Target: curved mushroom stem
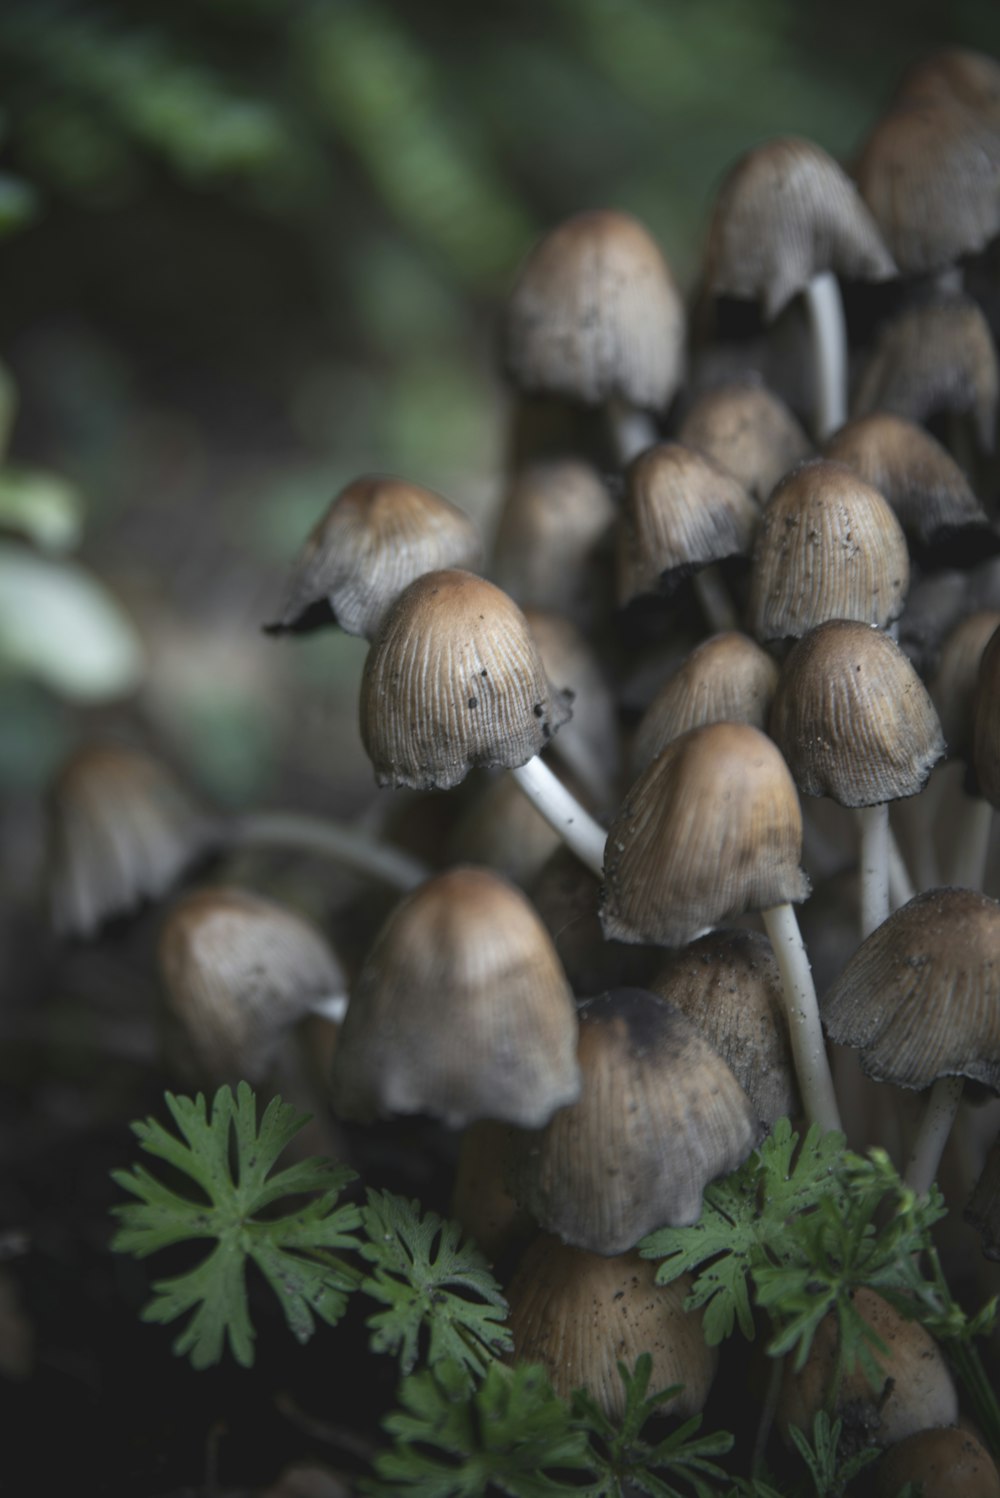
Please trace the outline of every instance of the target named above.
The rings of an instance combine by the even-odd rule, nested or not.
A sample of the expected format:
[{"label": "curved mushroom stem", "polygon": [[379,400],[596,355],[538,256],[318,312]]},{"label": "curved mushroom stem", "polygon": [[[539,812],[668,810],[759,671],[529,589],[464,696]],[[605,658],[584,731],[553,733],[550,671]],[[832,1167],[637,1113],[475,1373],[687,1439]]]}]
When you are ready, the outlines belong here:
[{"label": "curved mushroom stem", "polygon": [[511,774],[539,812],[560,835],[572,851],[599,878],[603,877],[604,849],[607,834],[563,785],[548,767],[536,756],[525,764],[511,770]]},{"label": "curved mushroom stem", "polygon": [[963,1086],[963,1077],[947,1076],[940,1079],[933,1085],[904,1176],[905,1183],[919,1195],[925,1195],[932,1185],[960,1103]]},{"label": "curved mushroom stem", "polygon": [[697,570],[692,577],[692,584],[700,607],[712,632],[718,633],[740,629],[739,622],[735,608],[718,566],[713,565]]},{"label": "curved mushroom stem", "polygon": [[809,962],[792,905],[786,903],[763,911],[762,918],[778,964],[781,976],[793,1055],[803,1102],[810,1121],[818,1123],[825,1131],[841,1130],[842,1126],[827,1055],[816,993]]},{"label": "curved mushroom stem", "polygon": [[623,468],[642,452],[656,444],[661,438],[655,421],[649,413],[631,405],[620,397],[613,397],[607,403],[606,410],[616,453]]},{"label": "curved mushroom stem", "polygon": [[889,917],[890,908],[889,814],[887,802],[873,806],[859,808],[861,841],[860,852],[861,876],[861,940],[865,939]]},{"label": "curved mushroom stem", "polygon": [[965,797],[960,811],[956,840],[957,849],[951,882],[957,887],[982,891],[985,880],[985,875],[993,822],[993,805],[982,797]]},{"label": "curved mushroom stem", "polygon": [[261,811],[243,814],[231,820],[226,828],[226,843],[230,850],[261,847],[288,848],[329,858],[354,872],[371,876],[404,891],[413,889],[428,878],[430,871],[420,860],[355,828],[302,813],[278,811],[272,812]]},{"label": "curved mushroom stem", "polygon": [[803,292],[808,313],[813,347],[816,403],[814,414],[815,437],[822,442],[843,425],[846,419],[847,343],[842,301],[836,277],[832,272],[825,272],[811,278]]}]

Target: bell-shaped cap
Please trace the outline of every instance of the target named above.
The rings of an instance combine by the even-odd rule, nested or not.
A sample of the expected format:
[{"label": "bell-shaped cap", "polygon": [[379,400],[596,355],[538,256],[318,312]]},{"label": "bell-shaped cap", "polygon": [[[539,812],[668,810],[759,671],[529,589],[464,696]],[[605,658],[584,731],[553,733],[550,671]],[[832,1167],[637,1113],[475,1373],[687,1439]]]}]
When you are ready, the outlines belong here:
[{"label": "bell-shaped cap", "polygon": [[690,731],[669,744],[633,784],[607,835],[601,918],[606,937],[629,942],[648,941],[670,946],[681,946],[713,927],[744,913],[806,899],[810,884],[799,863],[802,845],[801,811],[793,779],[776,745],[760,731],[746,724],[721,723]]},{"label": "bell-shaped cap", "polygon": [[940,723],[930,695],[905,655],[887,634],[855,621],[835,620],[823,624],[798,641],[783,664],[770,718],[770,733],[786,758],[799,789],[810,795],[827,795],[847,807],[872,806],[918,794],[946,749]]},{"label": "bell-shaped cap", "polygon": [[362,738],[380,785],[445,790],[459,783],[473,766],[513,768],[533,758],[571,714],[566,698],[549,684],[523,614],[495,585],[464,571],[448,570],[426,574],[407,588],[387,615],[366,659],[361,690],[360,724]]},{"label": "bell-shaped cap", "polygon": [[574,1248],[549,1235],[541,1235],[527,1249],[508,1291],[510,1327],[517,1361],[543,1364],[556,1392],[567,1401],[577,1388],[586,1388],[609,1420],[619,1423],[625,1412],[625,1389],[617,1367],[623,1361],[630,1371],[641,1353],[651,1354],[650,1392],[681,1386],[681,1392],[661,1406],[663,1413],[681,1420],[700,1413],[708,1399],[718,1360],[717,1349],[708,1347],[702,1331],[702,1312],[683,1309],[692,1281],[686,1274],[667,1286],[656,1286],[656,1266],[633,1253],[609,1257]]},{"label": "bell-shaped cap", "polygon": [[829,271],[848,279],[879,281],[893,277],[897,270],[869,212],[847,174],[825,151],[807,140],[791,137],[774,139],[751,150],[738,161],[725,180],[716,200],[706,251],[704,281],[710,294],[759,301],[769,322],[814,276]]},{"label": "bell-shaped cap", "polygon": [[677,442],[657,444],[639,455],[628,467],[624,502],[619,525],[619,601],[624,605],[640,595],[658,591],[662,584],[668,587],[690,573],[729,557],[749,555],[760,516],[759,509],[738,480],[711,459]]},{"label": "bell-shaped cap", "polygon": [[345,999],[345,980],[337,958],[323,935],[309,921],[282,905],[239,888],[215,887],[192,892],[173,905],[164,924],[159,945],[159,965],[170,1009],[180,1021],[199,1064],[213,1080],[261,1080],[268,1072],[283,1033],[319,1005]]},{"label": "bell-shaped cap", "polygon": [[826,995],[821,1007],[825,1027],[832,1041],[858,1049],[863,1070],[877,1081],[888,1081],[905,1088],[924,1089],[943,1076],[963,1076],[1000,1091],[1000,904],[970,889],[934,889],[921,894],[893,914],[866,939]]},{"label": "bell-shaped cap", "polygon": [[578,623],[593,619],[595,594],[600,592],[600,579],[596,572],[599,554],[617,513],[608,489],[592,465],[572,458],[529,465],[515,477],[503,503],[495,542],[493,574],[497,583],[522,607],[537,607],[563,614]]},{"label": "bell-shaped cap", "polygon": [[812,445],[805,431],[784,402],[763,384],[747,382],[725,384],[700,394],[688,408],[676,433],[680,442],[703,453],[731,473],[761,505],[785,473],[812,454]]},{"label": "bell-shaped cap", "polygon": [[956,1425],[920,1430],[891,1446],[875,1467],[873,1498],[897,1498],[903,1491],[918,1492],[923,1498],[1000,1498],[1000,1474],[988,1451],[968,1429]]},{"label": "bell-shaped cap", "polygon": [[660,250],[644,226],[628,214],[599,209],[577,214],[554,228],[533,249],[521,269],[508,306],[505,331],[506,365],[513,381],[524,390],[546,392],[592,405],[617,397],[641,409],[664,411],[684,375],[685,321],[683,301]]},{"label": "bell-shaped cap", "polygon": [[765,731],[779,672],[776,662],[748,636],[736,631],[726,631],[710,637],[695,648],[659,690],[637,727],[631,760],[637,773],[646,767],[667,744],[689,730],[717,722],[743,722]]},{"label": "bell-shaped cap", "polygon": [[439,495],[416,484],[390,476],[365,476],[350,483],[332,502],[311,532],[292,568],[275,624],[268,627],[272,634],[332,621],[349,633],[372,640],[385,613],[408,584],[426,572],[452,567],[476,569],[482,560],[482,546],[476,527],[467,515]]},{"label": "bell-shaped cap", "polygon": [[60,935],[90,937],[104,922],[132,912],[144,902],[162,896],[221,839],[221,822],[199,803],[168,765],[145,752],[124,745],[100,744],[79,749],[62,768],[48,794],[49,859],[48,872],[53,922]]},{"label": "bell-shaped cap", "polygon": [[795,1115],[800,1107],[780,973],[769,940],[760,932],[740,929],[716,931],[694,942],[670,958],[652,978],[649,988],[681,1010],[699,1029],[732,1070],[751,1101],[758,1118],[769,1128],[778,1118]]},{"label": "bell-shaped cap", "polygon": [[512,1141],[511,1182],[513,1193],[543,1227],[573,1245],[603,1255],[623,1254],[656,1227],[692,1225],[701,1214],[703,1188],[712,1180],[737,1168],[757,1143],[759,1128],[749,1101],[728,1067],[691,1023],[674,1007],[643,990],[620,989],[584,1003],[580,1009],[579,1061],[582,1081],[580,1101],[556,1113],[543,1131],[525,1133]]},{"label": "bell-shaped cap", "polygon": [[830,619],[852,619],[882,628],[901,614],[909,582],[909,560],[904,533],[884,497],[841,464],[818,460],[801,464],[780,483],[763,512],[755,546],[748,613],[754,633],[763,640],[800,636]]},{"label": "bell-shaped cap", "polygon": [[985,316],[971,297],[942,297],[912,305],[884,324],[862,369],[852,407],[852,416],[862,416],[881,408],[921,424],[940,413],[968,414],[982,450],[993,452],[1000,380],[996,350]]},{"label": "bell-shaped cap", "polygon": [[535,1128],[579,1095],[579,1076],[575,1056],[577,1025],[571,992],[548,934],[525,895],[487,869],[461,867],[430,879],[393,910],[361,970],[335,1053],[332,1084],[335,1110],[342,1116],[369,1122],[373,1117],[428,1112],[456,1128],[486,1117]]},{"label": "bell-shaped cap", "polygon": [[997,118],[1000,114],[1000,63],[991,56],[968,48],[953,47],[938,50],[912,64],[905,72],[894,97],[893,105],[916,102],[936,102],[947,100],[963,105],[978,116]]}]

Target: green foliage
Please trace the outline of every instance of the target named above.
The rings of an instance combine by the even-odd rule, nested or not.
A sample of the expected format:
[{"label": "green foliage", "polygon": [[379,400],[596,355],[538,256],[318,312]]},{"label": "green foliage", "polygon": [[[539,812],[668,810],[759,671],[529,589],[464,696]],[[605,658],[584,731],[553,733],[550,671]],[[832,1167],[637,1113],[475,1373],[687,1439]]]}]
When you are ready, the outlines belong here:
[{"label": "green foliage", "polygon": [[817,1498],[840,1498],[854,1478],[865,1468],[878,1459],[881,1453],[879,1448],[867,1447],[841,1461],[838,1451],[842,1427],[841,1420],[831,1421],[826,1412],[821,1411],[815,1416],[812,1444],[802,1431],[792,1426],[790,1432],[791,1437],[808,1470]]},{"label": "green foliage", "polygon": [[460,1226],[429,1211],[421,1218],[419,1205],[384,1192],[370,1191],[361,1219],[369,1241],[362,1244],[359,1252],[375,1269],[362,1283],[363,1290],[388,1308],[369,1317],[373,1349],[398,1354],[403,1375],[411,1373],[418,1359],[421,1328],[430,1332],[425,1361],[432,1367],[446,1360],[465,1371],[467,1388],[487,1369],[494,1357],[512,1346],[511,1334],[504,1324],[507,1307],[483,1254],[463,1236]]},{"label": "green foliage", "polygon": [[[201,1199],[176,1192],[140,1166],[112,1173],[117,1184],[140,1200],[113,1209],[122,1224],[111,1247],[141,1257],[190,1239],[216,1239],[213,1250],[186,1273],[153,1284],[154,1298],[142,1313],[146,1320],[165,1323],[195,1309],[173,1347],[178,1354],[189,1353],[196,1369],[219,1361],[227,1339],[237,1361],[247,1367],[253,1363],[253,1332],[247,1305],[246,1260],[257,1265],[278,1298],[290,1330],[302,1342],[312,1334],[316,1317],[333,1325],[344,1312],[348,1292],[357,1286],[358,1273],[330,1251],[358,1247],[353,1232],[360,1224],[360,1211],[351,1205],[337,1207],[338,1196],[354,1173],[314,1157],[272,1175],[278,1156],[307,1120],[277,1098],[270,1101],[257,1128],[255,1096],[247,1083],[240,1083],[235,1100],[228,1086],[218,1089],[209,1116],[202,1093],[194,1099],[166,1094],[166,1101],[181,1139],[151,1118],[132,1125],[142,1148],[175,1168],[204,1193]],[[259,1215],[284,1197],[313,1195],[311,1202],[277,1218]]]}]

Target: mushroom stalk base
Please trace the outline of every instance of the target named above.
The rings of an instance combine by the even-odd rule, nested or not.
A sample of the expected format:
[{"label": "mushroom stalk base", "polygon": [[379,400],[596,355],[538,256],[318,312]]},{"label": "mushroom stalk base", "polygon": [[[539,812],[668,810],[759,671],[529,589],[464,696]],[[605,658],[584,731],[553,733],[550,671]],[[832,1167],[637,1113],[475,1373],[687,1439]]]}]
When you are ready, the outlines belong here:
[{"label": "mushroom stalk base", "polygon": [[842,1125],[825,1046],[816,993],[809,962],[792,906],[786,903],[763,911],[762,918],[779,967],[785,1000],[792,1049],[803,1102],[810,1121],[819,1124],[825,1131],[842,1130]]},{"label": "mushroom stalk base", "polygon": [[803,292],[808,313],[813,347],[815,390],[814,427],[817,438],[823,441],[844,424],[846,415],[847,343],[842,301],[836,277],[832,272],[825,272],[811,278]]},{"label": "mushroom stalk base", "polygon": [[963,1077],[947,1076],[934,1083],[904,1176],[905,1183],[920,1196],[925,1195],[932,1185],[959,1106],[963,1085]]},{"label": "mushroom stalk base", "polygon": [[415,888],[429,877],[430,870],[417,859],[354,828],[302,813],[277,811],[248,813],[236,818],[229,824],[227,843],[230,850],[275,847],[316,854],[334,861],[353,872],[373,877],[405,892]]},{"label": "mushroom stalk base", "polygon": [[511,774],[539,812],[560,835],[574,854],[599,878],[603,877],[604,848],[607,833],[587,812],[544,763],[536,756],[525,764],[511,770]]}]

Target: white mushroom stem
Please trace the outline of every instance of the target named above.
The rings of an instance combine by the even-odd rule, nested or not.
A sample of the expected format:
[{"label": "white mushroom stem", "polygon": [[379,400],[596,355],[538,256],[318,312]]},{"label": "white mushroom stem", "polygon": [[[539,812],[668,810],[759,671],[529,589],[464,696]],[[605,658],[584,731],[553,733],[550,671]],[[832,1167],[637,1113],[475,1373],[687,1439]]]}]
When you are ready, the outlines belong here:
[{"label": "white mushroom stem", "polygon": [[606,832],[563,785],[550,769],[536,756],[525,764],[511,770],[511,774],[539,812],[560,835],[574,854],[599,878],[603,877],[604,851]]},{"label": "white mushroom stem", "polygon": [[804,1106],[810,1121],[817,1123],[826,1131],[841,1130],[842,1126],[827,1055],[816,993],[809,962],[792,905],[785,903],[763,911],[762,918],[780,970],[795,1066]]},{"label": "white mushroom stem", "polygon": [[926,1195],[935,1179],[942,1155],[958,1110],[963,1088],[963,1077],[948,1076],[940,1079],[933,1085],[905,1173],[904,1182],[919,1195]]},{"label": "white mushroom stem", "polygon": [[241,849],[275,847],[316,854],[334,861],[353,872],[373,877],[404,891],[413,889],[429,877],[430,870],[419,860],[399,849],[375,839],[366,831],[302,813],[279,811],[259,811],[235,817],[228,825],[227,843],[230,849]]},{"label": "white mushroom stem", "polygon": [[889,881],[890,904],[893,911],[899,909],[915,897],[917,892],[890,824],[888,835]]},{"label": "white mushroom stem", "polygon": [[740,626],[737,614],[728,590],[717,565],[698,569],[692,576],[692,584],[700,607],[711,630],[716,633],[738,630]]},{"label": "white mushroom stem", "polygon": [[816,438],[822,442],[846,422],[847,342],[842,300],[836,278],[832,272],[825,272],[812,277],[803,292],[808,313],[813,346],[815,389],[814,429]]},{"label": "white mushroom stem", "polygon": [[993,805],[982,797],[965,797],[959,816],[956,832],[956,852],[951,881],[953,886],[983,891],[993,820]]},{"label": "white mushroom stem", "polygon": [[608,401],[606,408],[616,454],[622,467],[626,466],[637,456],[659,441],[659,431],[655,421],[650,414],[631,405],[620,397],[614,397]]},{"label": "white mushroom stem", "polygon": [[890,876],[888,803],[883,803],[875,806],[860,808],[858,813],[860,825],[861,905],[860,915],[862,941],[887,920],[890,913]]}]

